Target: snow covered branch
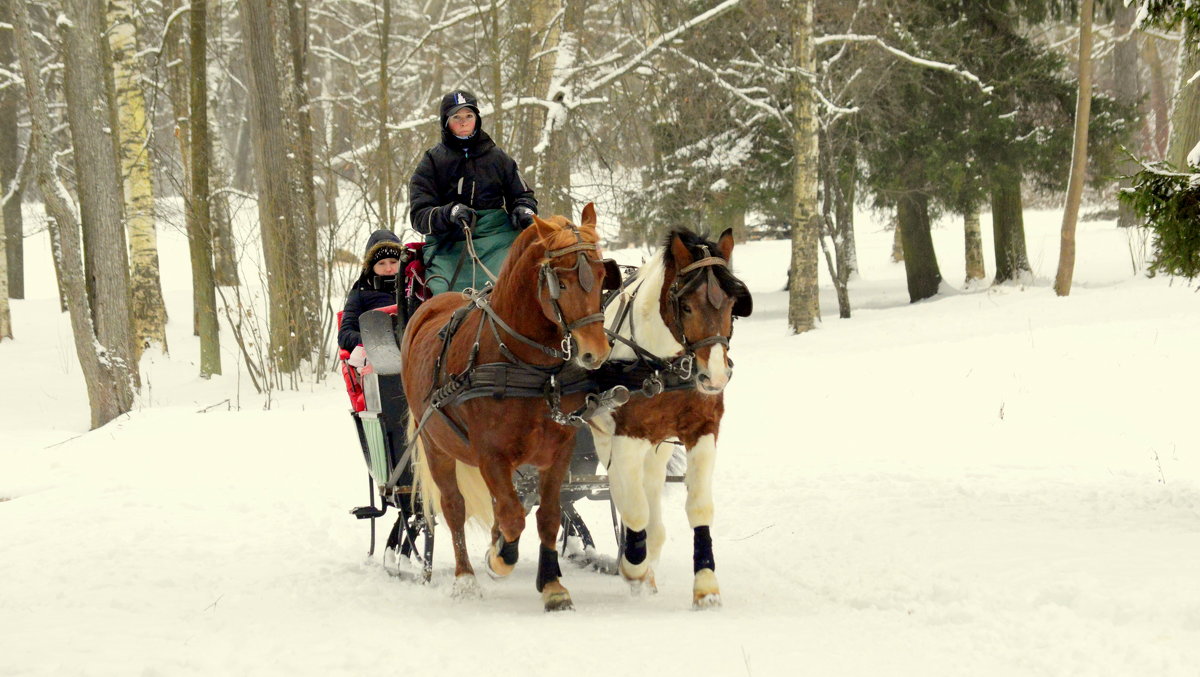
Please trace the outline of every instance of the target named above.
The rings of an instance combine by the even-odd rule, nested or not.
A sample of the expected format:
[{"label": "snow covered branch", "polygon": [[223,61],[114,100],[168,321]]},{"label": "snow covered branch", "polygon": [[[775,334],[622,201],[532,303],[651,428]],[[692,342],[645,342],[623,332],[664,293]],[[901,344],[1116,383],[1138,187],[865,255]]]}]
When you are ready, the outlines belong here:
[{"label": "snow covered branch", "polygon": [[581,88],[585,95],[595,91],[607,85],[632,70],[645,61],[647,57],[659,50],[663,45],[680,36],[689,30],[720,16],[740,4],[741,0],[727,0],[709,10],[689,20],[672,30],[660,35],[638,54],[629,59],[622,65],[608,72],[592,82]]},{"label": "snow covered branch", "polygon": [[946,63],[918,57],[888,44],[878,36],[872,35],[862,35],[845,34],[820,36],[813,40],[816,45],[832,44],[850,42],[873,44],[901,59],[922,67],[951,73],[974,83],[986,94],[990,94],[994,88],[983,83],[981,79],[959,65]]}]

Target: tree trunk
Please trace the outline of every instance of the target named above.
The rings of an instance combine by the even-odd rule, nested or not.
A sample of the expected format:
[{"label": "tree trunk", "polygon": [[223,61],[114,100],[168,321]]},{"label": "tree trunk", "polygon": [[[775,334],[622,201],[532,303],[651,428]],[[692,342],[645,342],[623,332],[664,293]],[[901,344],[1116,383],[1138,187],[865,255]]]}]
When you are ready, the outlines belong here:
[{"label": "tree trunk", "polygon": [[1021,175],[1019,170],[1009,168],[999,170],[992,183],[991,196],[996,273],[994,284],[1025,278],[1032,274],[1027,255],[1023,222],[1023,206],[1021,194]]},{"label": "tree trunk", "polygon": [[966,273],[965,282],[969,284],[976,280],[981,280],[985,278],[986,274],[982,241],[979,210],[972,208],[964,216],[965,264]]},{"label": "tree trunk", "polygon": [[[222,140],[222,134],[209,134],[209,206],[212,219],[210,224],[213,232],[213,253],[214,281],[217,286],[235,286],[241,284],[237,266],[237,256],[227,190],[233,186],[234,179],[229,168],[229,156],[227,146]],[[219,4],[208,12],[207,30],[220,36],[223,16]],[[209,88],[209,110],[216,110],[220,93],[214,88]],[[231,125],[239,130],[246,127],[245,123]],[[241,106],[236,106],[237,113],[241,114]]]},{"label": "tree trunk", "polygon": [[[126,371],[97,340],[85,288],[78,216],[57,173],[55,155],[50,134],[51,120],[38,66],[39,62],[34,46],[26,0],[15,0],[13,6],[14,41],[20,62],[30,113],[30,154],[47,214],[53,239],[60,243],[59,252],[76,350],[84,377],[89,399],[92,428],[97,428],[129,410],[132,399],[132,385]],[[99,31],[90,34],[98,40]],[[116,161],[113,157],[114,177]]]},{"label": "tree trunk", "polygon": [[893,229],[893,239],[891,255],[891,260],[895,263],[903,263],[904,257],[901,228],[898,217]]},{"label": "tree trunk", "polygon": [[[167,83],[167,90],[175,122],[174,134],[179,150],[184,175],[179,183],[175,186],[180,196],[187,195],[191,182],[189,173],[191,164],[190,157],[189,89],[187,66],[190,62],[188,51],[189,46],[184,31],[186,13],[174,20],[167,28],[164,38],[163,50],[166,65]],[[165,9],[172,15],[188,0],[167,0]]]},{"label": "tree trunk", "polygon": [[1148,127],[1153,120],[1150,142],[1144,154],[1155,159],[1162,159],[1166,157],[1170,129],[1168,99],[1168,84],[1163,65],[1154,39],[1146,39],[1144,53],[1150,76],[1150,95],[1146,103],[1149,110],[1144,114]]},{"label": "tree trunk", "polygon": [[856,199],[856,183],[857,179],[856,158],[852,151],[836,159],[836,187],[834,203],[834,212],[837,224],[837,244],[836,251],[839,270],[844,270],[846,279],[852,278],[858,271],[856,242],[854,224],[854,207]]},{"label": "tree trunk", "polygon": [[307,303],[317,295],[318,282],[312,273],[313,251],[303,252],[313,233],[299,176],[298,131],[295,117],[288,116],[294,109],[293,85],[287,78],[293,71],[286,43],[276,46],[278,35],[288,35],[287,25],[278,25],[279,11],[278,0],[239,0],[244,37],[247,50],[254,158],[258,182],[258,202],[269,297],[271,356],[281,372],[292,372],[311,354],[316,323],[313,319],[317,302]]},{"label": "tree trunk", "polygon": [[1170,137],[1168,146],[1167,159],[1178,171],[1188,171],[1187,157],[1200,141],[1200,80],[1188,82],[1200,69],[1200,47],[1185,39],[1181,44],[1181,53],[1179,71],[1179,81],[1170,120]]},{"label": "tree trunk", "polygon": [[[22,187],[18,185],[19,141],[18,134],[19,88],[11,85],[0,90],[0,200],[11,193],[11,197],[3,205],[2,217],[5,225],[0,234],[6,241],[7,294],[9,298],[21,299],[25,298],[23,258],[23,226],[21,212]],[[0,64],[8,65],[14,61],[11,30],[0,30]],[[0,22],[11,23],[13,0],[0,0]]]},{"label": "tree trunk", "polygon": [[210,154],[207,102],[206,0],[191,0],[189,23],[190,45],[190,130],[191,184],[189,206],[193,216],[190,222],[193,228],[189,233],[189,248],[192,272],[194,306],[199,321],[200,353],[200,376],[205,379],[221,372],[219,329],[214,281],[212,235],[209,201],[209,162]]},{"label": "tree trunk", "polygon": [[818,134],[815,98],[812,81],[799,74],[814,72],[813,19],[813,0],[796,0],[791,7],[792,25],[792,61],[797,74],[793,76],[793,148],[794,152],[791,269],[792,273],[789,285],[789,326],[795,334],[815,328],[820,316],[818,280],[817,239],[819,235],[818,188]]},{"label": "tree trunk", "polygon": [[903,248],[907,285],[910,296],[910,302],[916,302],[937,295],[942,278],[936,258],[931,235],[931,225],[928,207],[929,197],[923,193],[913,191],[902,194],[897,202],[898,218]]},{"label": "tree trunk", "polygon": [[[1115,9],[1113,30],[1119,40],[1111,54],[1115,98],[1135,111],[1141,102],[1140,68],[1137,34],[1133,27],[1137,12],[1137,6],[1132,4],[1126,7],[1118,3]],[[1118,226],[1127,228],[1136,225],[1137,219],[1133,207],[1124,201],[1118,199]],[[1138,163],[1126,154],[1118,163],[1117,174],[1122,177],[1130,177],[1139,170]],[[1119,184],[1121,188],[1132,187],[1132,178],[1122,178]]]},{"label": "tree trunk", "polygon": [[166,353],[167,345],[165,330],[167,315],[161,289],[151,170],[149,158],[150,135],[136,54],[137,48],[131,0],[110,0],[108,18],[110,27],[109,42],[113,57],[115,99],[118,115],[118,145],[123,181],[123,195],[131,261],[130,284],[135,358],[140,356],[143,349],[155,345]]},{"label": "tree trunk", "polygon": [[391,201],[393,183],[391,174],[392,162],[388,125],[391,106],[390,96],[389,55],[391,24],[391,0],[383,0],[383,12],[379,39],[380,51],[380,63],[378,89],[378,146],[376,156],[376,161],[378,186],[377,193],[378,211],[381,228],[393,229],[393,217]]},{"label": "tree trunk", "polygon": [[1076,253],[1075,233],[1081,204],[1084,180],[1087,168],[1087,147],[1090,116],[1092,81],[1091,52],[1093,39],[1092,28],[1094,9],[1094,0],[1083,0],[1081,9],[1078,66],[1078,91],[1075,121],[1074,145],[1061,233],[1059,261],[1054,290],[1058,296],[1068,296],[1071,290]]},{"label": "tree trunk", "polygon": [[112,127],[112,109],[106,77],[111,73],[104,36],[106,23],[102,5],[91,0],[69,0],[63,4],[70,23],[59,22],[64,39],[64,76],[68,120],[74,152],[77,187],[83,223],[86,269],[93,291],[92,300],[97,339],[113,362],[118,377],[129,382],[120,392],[122,410],[127,411],[132,403],[132,384],[137,382],[137,364],[134,360],[130,308],[129,268],[122,214],[122,189]]},{"label": "tree trunk", "polygon": [[[5,237],[0,237],[0,341],[6,338],[13,339],[10,310],[8,286],[7,261],[7,246]],[[4,223],[2,210],[0,210],[0,233],[4,232],[3,227]]]},{"label": "tree trunk", "polygon": [[540,209],[545,214],[562,214],[571,217],[572,205],[570,194],[570,155],[568,144],[569,109],[564,104],[571,94],[568,79],[577,59],[584,3],[577,0],[537,0],[533,5],[534,27],[546,37],[539,46],[544,52],[538,60],[534,90],[551,103],[551,108],[533,117],[540,125],[540,137],[533,151],[537,169],[534,176]]}]

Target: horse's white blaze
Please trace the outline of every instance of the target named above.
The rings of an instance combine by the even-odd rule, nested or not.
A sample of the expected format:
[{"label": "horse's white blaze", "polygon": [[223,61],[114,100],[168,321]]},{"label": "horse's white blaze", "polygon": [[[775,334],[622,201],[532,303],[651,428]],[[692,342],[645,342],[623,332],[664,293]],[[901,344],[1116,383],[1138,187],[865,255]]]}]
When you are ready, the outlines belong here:
[{"label": "horse's white blaze", "polygon": [[731,374],[723,345],[717,344],[711,347],[708,360],[701,373],[709,378],[706,385],[710,390],[720,391],[728,384]]},{"label": "horse's white blaze", "polygon": [[612,437],[610,446],[611,455],[608,469],[612,499],[615,504],[625,526],[635,531],[640,531],[646,528],[649,518],[649,507],[644,486],[644,459],[650,445],[647,441],[631,437],[617,435]]},{"label": "horse's white blaze", "polygon": [[709,434],[701,437],[694,446],[687,451],[688,461],[688,468],[685,479],[687,490],[687,497],[685,507],[691,528],[712,524],[713,514],[712,477],[716,456],[715,435]]}]

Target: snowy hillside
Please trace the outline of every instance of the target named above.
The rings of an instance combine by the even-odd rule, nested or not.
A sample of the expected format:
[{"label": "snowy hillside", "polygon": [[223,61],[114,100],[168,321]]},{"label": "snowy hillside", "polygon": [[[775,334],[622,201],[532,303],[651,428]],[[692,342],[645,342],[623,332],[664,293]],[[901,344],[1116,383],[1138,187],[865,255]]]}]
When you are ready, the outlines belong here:
[{"label": "snowy hillside", "polygon": [[[755,316],[738,323],[731,353],[737,364],[718,450],[714,544],[725,607],[709,614],[690,611],[691,543],[680,486],[666,491],[668,536],[657,596],[634,598],[618,578],[563,566],[577,611],[547,616],[533,587],[537,547],[531,520],[517,572],[503,583],[481,577],[483,601],[455,602],[449,598],[452,559],[443,534],[433,585],[419,586],[392,578],[366,554],[367,528],[346,513],[367,498],[366,474],[338,379],[274,396],[269,408],[237,374],[233,341],[223,341],[225,377],[198,380],[186,242],[177,231],[161,233],[171,352],[144,358],[141,402],[133,413],[89,434],[86,398],[66,316],[58,313],[45,233],[26,240],[28,299],[12,303],[15,340],[0,343],[0,675],[472,675],[972,675],[1199,675],[1200,662],[1200,442],[1197,437],[1195,384],[1200,383],[1200,296],[1184,284],[1133,273],[1127,235],[1109,222],[1081,222],[1074,292],[1060,299],[1050,289],[1057,256],[1059,213],[1030,212],[1026,220],[1035,284],[963,291],[961,226],[945,222],[933,233],[946,288],[936,299],[909,305],[902,266],[889,261],[892,235],[864,214],[857,228],[861,276],[851,284],[854,318],[839,321],[833,291],[823,277],[823,326],[803,336],[788,335],[783,287],[789,242],[754,242],[735,250],[735,268],[755,293]],[[614,553],[606,503],[580,505],[604,552]],[[983,215],[984,239],[991,271],[989,218]],[[486,537],[475,533],[471,551],[481,557]],[[624,250],[617,257],[635,263],[642,253]]]}]

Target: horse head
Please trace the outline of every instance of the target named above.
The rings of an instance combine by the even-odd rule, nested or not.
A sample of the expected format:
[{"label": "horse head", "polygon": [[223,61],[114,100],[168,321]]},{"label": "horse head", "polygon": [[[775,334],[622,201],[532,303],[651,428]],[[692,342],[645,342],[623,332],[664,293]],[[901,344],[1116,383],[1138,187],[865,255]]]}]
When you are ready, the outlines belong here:
[{"label": "horse head", "polygon": [[715,244],[686,231],[674,231],[670,234],[665,261],[667,274],[660,299],[660,312],[675,339],[684,346],[686,354],[694,354],[696,387],[703,393],[712,394],[721,393],[731,377],[733,363],[728,354],[733,316],[746,317],[752,312],[752,299],[747,288],[730,270],[734,241],[731,229],[726,229]]},{"label": "horse head", "polygon": [[535,215],[534,222],[538,243],[545,249],[539,264],[537,296],[543,315],[561,329],[563,336],[562,350],[579,366],[589,370],[597,368],[608,358],[611,348],[604,330],[601,298],[603,290],[619,288],[621,283],[620,269],[613,260],[601,259],[596,228],[595,206],[589,202],[582,211],[581,223],[578,227],[560,215],[544,220]]}]

